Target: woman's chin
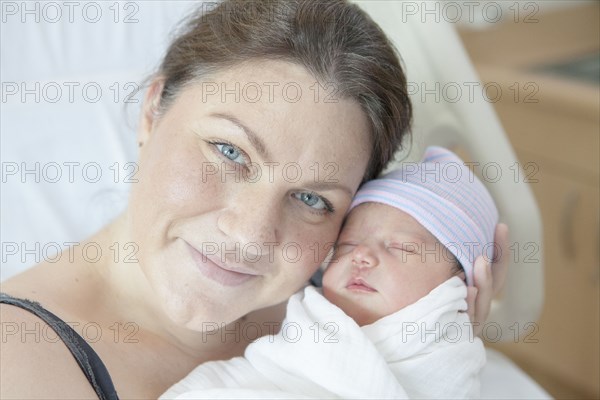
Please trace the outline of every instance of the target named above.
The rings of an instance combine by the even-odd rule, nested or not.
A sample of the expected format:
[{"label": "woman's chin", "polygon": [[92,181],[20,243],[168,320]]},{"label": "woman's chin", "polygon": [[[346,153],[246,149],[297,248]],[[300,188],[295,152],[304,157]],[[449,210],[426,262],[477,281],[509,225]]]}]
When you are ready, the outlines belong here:
[{"label": "woman's chin", "polygon": [[184,289],[179,291],[167,291],[160,296],[162,308],[166,315],[176,326],[200,332],[214,329],[225,325],[235,319],[235,312],[229,307],[224,307],[218,304],[214,304],[214,295],[207,295],[203,296],[197,293],[190,293]]},{"label": "woman's chin", "polygon": [[167,281],[158,279],[151,283],[158,301],[166,317],[175,325],[179,327],[201,332],[214,330],[216,327],[220,328],[240,318],[257,307],[253,307],[253,303],[242,293],[225,293],[214,285],[210,285],[197,277],[189,279],[170,277]]}]

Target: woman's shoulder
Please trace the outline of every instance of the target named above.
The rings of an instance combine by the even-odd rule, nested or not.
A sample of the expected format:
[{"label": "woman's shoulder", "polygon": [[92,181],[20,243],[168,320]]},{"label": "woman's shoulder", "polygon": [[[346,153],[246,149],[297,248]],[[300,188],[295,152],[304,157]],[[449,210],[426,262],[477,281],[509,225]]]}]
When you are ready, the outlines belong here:
[{"label": "woman's shoulder", "polygon": [[0,288],[0,292],[8,296],[3,298],[0,304],[0,321],[2,329],[2,337],[0,343],[2,368],[0,370],[1,381],[0,398],[62,398],[66,396],[74,398],[98,398],[68,347],[60,338],[55,330],[56,326],[80,320],[76,317],[78,305],[73,300],[71,291],[65,289],[65,283],[70,277],[68,270],[60,266],[39,264],[3,282]]},{"label": "woman's shoulder", "polygon": [[0,319],[2,337],[0,343],[1,363],[0,374],[2,385],[0,385],[0,398],[65,398],[65,387],[69,386],[69,394],[75,398],[97,398],[96,394],[85,377],[69,350],[48,323],[31,312],[14,305],[3,303],[0,307]]}]

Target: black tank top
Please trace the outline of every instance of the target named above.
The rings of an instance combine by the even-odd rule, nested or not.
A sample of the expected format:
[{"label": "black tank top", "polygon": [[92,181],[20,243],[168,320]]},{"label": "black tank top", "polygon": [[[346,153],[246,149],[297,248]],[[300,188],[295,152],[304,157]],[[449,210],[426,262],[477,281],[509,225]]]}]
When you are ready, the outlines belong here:
[{"label": "black tank top", "polygon": [[119,400],[110,376],[104,364],[96,353],[84,339],[64,321],[49,311],[43,308],[39,303],[24,299],[15,298],[4,293],[0,293],[0,303],[3,303],[19,307],[28,311],[40,318],[52,328],[65,344],[70,351],[98,396],[102,400]]}]

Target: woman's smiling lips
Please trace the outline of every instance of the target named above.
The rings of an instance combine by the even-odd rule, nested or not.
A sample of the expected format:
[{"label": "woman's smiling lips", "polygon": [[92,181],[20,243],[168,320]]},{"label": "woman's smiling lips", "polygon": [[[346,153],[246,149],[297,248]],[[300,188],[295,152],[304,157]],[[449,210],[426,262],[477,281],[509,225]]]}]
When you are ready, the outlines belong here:
[{"label": "woman's smiling lips", "polygon": [[225,286],[238,286],[251,279],[258,277],[260,273],[247,267],[244,267],[242,272],[241,268],[234,268],[219,262],[217,258],[206,256],[191,245],[189,243],[185,242],[196,265],[203,274],[209,278]]},{"label": "woman's smiling lips", "polygon": [[376,290],[367,284],[365,280],[359,277],[355,277],[357,278],[352,278],[348,283],[346,287],[349,290],[359,292],[377,292],[377,290]]}]

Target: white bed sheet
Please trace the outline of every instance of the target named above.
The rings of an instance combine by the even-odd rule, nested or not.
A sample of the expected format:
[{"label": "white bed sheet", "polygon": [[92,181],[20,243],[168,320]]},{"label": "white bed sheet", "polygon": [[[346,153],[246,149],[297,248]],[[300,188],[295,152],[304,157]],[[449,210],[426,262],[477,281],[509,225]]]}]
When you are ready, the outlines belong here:
[{"label": "white bed sheet", "polygon": [[553,399],[543,388],[523,371],[507,357],[494,349],[486,348],[487,363],[482,371],[481,378],[481,399],[488,399]]},{"label": "white bed sheet", "polygon": [[[132,3],[95,2],[94,9],[100,7],[102,15],[94,24],[83,18],[82,10],[88,2],[80,2],[73,15],[73,22],[68,21],[68,10],[59,2],[63,16],[56,22],[49,21],[56,16],[51,9],[39,10],[39,22],[35,21],[35,14],[25,14],[19,9],[15,14],[3,13],[0,50],[2,82],[2,94],[0,124],[0,151],[2,162],[1,218],[2,256],[0,279],[4,280],[37,263],[40,256],[51,257],[55,250],[66,247],[66,242],[80,242],[125,208],[129,184],[125,182],[125,174],[131,170],[127,163],[136,160],[135,126],[139,103],[125,106],[123,96],[131,92],[131,82],[138,82],[155,67],[168,42],[167,37],[177,20],[198,3],[181,1],[169,3],[143,1]],[[549,398],[548,394],[504,356],[488,349],[488,363],[482,375],[482,397],[487,398]],[[81,89],[86,84],[101,88],[102,94],[97,102],[92,102],[93,92],[86,98]],[[34,168],[40,162],[38,174],[22,174],[23,167]],[[56,95],[51,90],[57,87],[63,88],[61,99],[56,102],[51,101]],[[66,162],[72,162],[74,175],[71,183]],[[98,167],[103,177],[96,182],[92,182]],[[123,23],[126,14],[138,21],[133,23]],[[120,12],[117,20],[114,9],[108,7],[119,4]],[[77,84],[70,100],[68,90],[73,83]],[[56,171],[61,171],[62,177],[55,184]],[[23,97],[23,87],[34,90]],[[19,8],[26,3],[10,2]],[[88,165],[87,174],[83,176],[83,167]],[[20,92],[11,95],[16,86]]]}]

